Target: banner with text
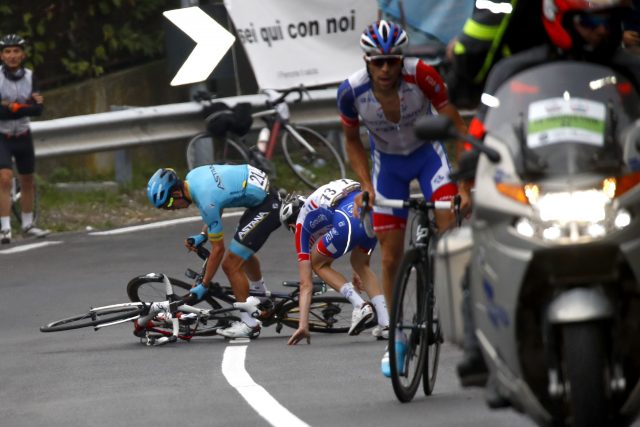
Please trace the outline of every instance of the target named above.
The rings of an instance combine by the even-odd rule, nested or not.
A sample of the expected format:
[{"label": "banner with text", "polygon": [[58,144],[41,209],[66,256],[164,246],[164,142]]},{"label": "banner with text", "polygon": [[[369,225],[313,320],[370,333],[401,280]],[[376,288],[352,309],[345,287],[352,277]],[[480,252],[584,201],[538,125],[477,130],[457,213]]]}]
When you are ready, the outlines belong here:
[{"label": "banner with text", "polygon": [[362,53],[359,47],[359,37],[364,28],[377,18],[377,3],[371,0],[309,0],[302,2],[298,0],[225,0],[225,5],[237,31],[237,41],[245,48],[260,88],[285,89],[301,85],[315,86],[338,83],[363,66]]}]

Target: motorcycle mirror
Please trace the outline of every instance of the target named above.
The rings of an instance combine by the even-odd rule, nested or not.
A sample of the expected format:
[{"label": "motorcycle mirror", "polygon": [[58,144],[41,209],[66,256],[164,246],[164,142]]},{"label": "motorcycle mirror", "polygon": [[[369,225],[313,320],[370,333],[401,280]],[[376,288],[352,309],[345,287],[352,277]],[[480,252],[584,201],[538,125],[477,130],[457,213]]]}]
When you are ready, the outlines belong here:
[{"label": "motorcycle mirror", "polygon": [[439,115],[437,116],[429,116],[423,117],[417,120],[414,126],[414,130],[415,134],[418,138],[432,140],[457,138],[465,141],[481,152],[485,154],[492,163],[496,163],[500,161],[500,154],[495,150],[486,146],[480,141],[469,135],[462,135],[455,127],[452,121],[446,116]]},{"label": "motorcycle mirror", "polygon": [[421,139],[435,140],[442,139],[459,138],[459,133],[452,122],[448,117],[439,115],[437,116],[426,116],[421,118],[416,121],[414,128],[415,135]]}]

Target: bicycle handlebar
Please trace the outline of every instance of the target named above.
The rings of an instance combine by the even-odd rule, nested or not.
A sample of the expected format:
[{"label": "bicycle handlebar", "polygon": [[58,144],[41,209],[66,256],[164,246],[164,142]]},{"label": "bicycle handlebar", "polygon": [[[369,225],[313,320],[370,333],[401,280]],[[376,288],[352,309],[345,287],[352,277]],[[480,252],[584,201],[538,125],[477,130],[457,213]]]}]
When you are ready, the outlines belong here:
[{"label": "bicycle handlebar", "polygon": [[296,103],[301,101],[304,93],[308,93],[307,89],[302,85],[294,88],[287,89],[280,94],[276,99],[272,100],[267,100],[266,103],[268,107],[273,107],[283,102],[288,95],[294,92],[298,92],[298,98],[292,102]]},{"label": "bicycle handlebar", "polygon": [[[418,198],[405,200],[397,199],[377,199],[373,202],[375,206],[384,207],[388,207],[396,209],[400,209],[407,208],[425,211],[432,210],[449,210],[453,205],[457,224],[460,225],[462,219],[460,210],[461,204],[461,199],[460,195],[456,195],[453,200],[447,201],[439,201],[431,202],[427,201],[422,198]],[[363,192],[363,206],[365,211],[369,205],[369,196],[368,192]]]}]

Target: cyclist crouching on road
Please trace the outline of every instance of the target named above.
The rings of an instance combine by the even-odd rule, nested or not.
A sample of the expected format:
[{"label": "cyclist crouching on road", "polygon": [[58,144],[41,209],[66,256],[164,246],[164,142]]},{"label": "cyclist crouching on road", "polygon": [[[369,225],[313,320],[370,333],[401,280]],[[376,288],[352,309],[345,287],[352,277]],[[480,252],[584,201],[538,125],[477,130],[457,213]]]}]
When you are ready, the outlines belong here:
[{"label": "cyclist crouching on road", "polygon": [[[381,339],[387,339],[389,320],[386,304],[376,277],[370,268],[370,255],[377,242],[375,238],[368,237],[360,220],[353,215],[354,198],[360,193],[360,183],[349,179],[339,179],[322,186],[315,191],[306,199],[300,196],[290,195],[282,204],[280,211],[280,219],[283,225],[295,232],[295,243],[298,256],[298,264],[300,283],[300,322],[299,327],[289,340],[288,345],[294,345],[304,339],[310,344],[309,323],[309,311],[312,294],[312,269],[328,284],[351,302],[354,307],[349,335],[357,335],[363,330],[376,311],[378,324],[373,330],[373,335]],[[372,302],[365,302],[351,283],[341,274],[332,268],[333,261],[351,251],[350,263],[353,269],[361,279],[363,286]]]},{"label": "cyclist crouching on road", "polygon": [[[183,182],[172,169],[160,169],[150,178],[147,188],[147,195],[151,203],[156,207],[170,210],[187,208],[191,203],[196,203],[205,224],[203,232],[186,240],[184,245],[191,250],[208,240],[212,247],[201,283],[197,283],[189,292],[199,299],[203,299],[208,289],[208,285],[221,265],[223,270],[229,281],[237,302],[245,302],[249,296],[249,291],[266,292],[259,261],[255,254],[260,249],[271,233],[280,226],[279,213],[281,202],[278,193],[269,187],[269,179],[264,172],[249,165],[209,165],[195,168],[188,173]],[[262,324],[243,310],[240,314],[242,320],[217,333],[230,338],[258,337]],[[242,207],[247,208],[241,217],[229,249],[225,254],[224,234],[222,224],[222,210],[227,207]]]},{"label": "cyclist crouching on road", "polygon": [[33,237],[45,237],[50,231],[38,229],[34,224],[34,185],[35,155],[33,142],[29,126],[29,116],[38,116],[42,114],[44,98],[37,92],[34,76],[31,70],[24,67],[26,40],[15,34],[9,34],[0,39],[0,59],[2,63],[0,67],[0,243],[7,244],[11,242],[12,237],[10,219],[11,202],[10,197],[13,175],[12,158],[15,158],[21,186],[22,235]]}]

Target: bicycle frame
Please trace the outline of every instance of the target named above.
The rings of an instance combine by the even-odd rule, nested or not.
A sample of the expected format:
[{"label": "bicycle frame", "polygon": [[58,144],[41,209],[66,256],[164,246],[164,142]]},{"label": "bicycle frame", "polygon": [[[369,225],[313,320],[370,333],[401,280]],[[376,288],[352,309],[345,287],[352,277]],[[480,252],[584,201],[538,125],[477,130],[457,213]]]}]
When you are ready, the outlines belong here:
[{"label": "bicycle frame", "polygon": [[281,103],[274,108],[258,112],[253,114],[252,117],[263,119],[270,129],[270,135],[265,155],[268,160],[271,160],[279,139],[282,128],[283,128],[293,136],[296,140],[299,143],[312,154],[316,154],[316,150],[288,123],[289,115],[289,109],[287,103]]}]

